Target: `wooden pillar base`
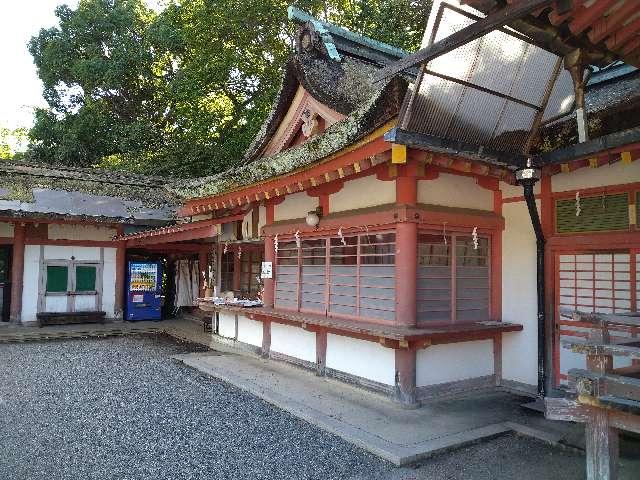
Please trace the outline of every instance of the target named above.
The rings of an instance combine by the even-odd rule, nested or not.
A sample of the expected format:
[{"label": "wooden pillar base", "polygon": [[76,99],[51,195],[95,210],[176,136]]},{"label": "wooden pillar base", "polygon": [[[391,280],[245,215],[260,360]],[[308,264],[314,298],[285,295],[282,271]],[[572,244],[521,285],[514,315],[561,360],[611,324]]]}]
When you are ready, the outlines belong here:
[{"label": "wooden pillar base", "polygon": [[395,381],[395,395],[396,399],[403,407],[410,408],[416,408],[419,406],[416,395],[416,351],[412,349],[401,349],[395,349],[396,378]]},{"label": "wooden pillar base", "polygon": [[588,480],[615,480],[618,478],[617,473],[619,456],[618,431],[610,426],[608,412],[603,409],[594,409],[590,421],[585,424],[586,454],[587,460],[586,467]]},{"label": "wooden pillar base", "polygon": [[327,338],[327,331],[323,329],[316,332],[316,374],[319,376],[325,376],[326,372],[326,360]]},{"label": "wooden pillar base", "polygon": [[263,335],[261,351],[261,356],[264,358],[270,358],[271,332],[271,322],[268,320],[263,320],[262,324],[263,328]]}]

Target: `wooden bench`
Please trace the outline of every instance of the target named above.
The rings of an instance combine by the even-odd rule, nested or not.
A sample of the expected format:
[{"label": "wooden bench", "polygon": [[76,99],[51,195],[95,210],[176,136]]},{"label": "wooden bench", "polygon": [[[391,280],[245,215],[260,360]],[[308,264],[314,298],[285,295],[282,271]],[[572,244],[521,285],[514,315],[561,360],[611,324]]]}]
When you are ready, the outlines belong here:
[{"label": "wooden bench", "polygon": [[[617,478],[619,449],[618,444],[618,430],[640,434],[640,382],[638,368],[640,357],[640,343],[637,338],[614,338],[610,332],[609,326],[640,327],[640,318],[633,315],[593,314],[578,312],[567,312],[577,321],[593,324],[589,338],[562,342],[563,347],[586,356],[587,369],[573,369],[569,371],[569,381],[570,393],[564,398],[545,398],[546,414],[547,419],[569,421],[585,423],[587,466],[587,480],[613,480]],[[613,357],[625,357],[632,360],[632,366],[618,369],[614,368]]]},{"label": "wooden bench", "polygon": [[106,315],[106,312],[102,311],[81,311],[77,312],[42,312],[37,314],[37,318],[39,327],[50,325],[83,324],[81,323],[104,323]]}]

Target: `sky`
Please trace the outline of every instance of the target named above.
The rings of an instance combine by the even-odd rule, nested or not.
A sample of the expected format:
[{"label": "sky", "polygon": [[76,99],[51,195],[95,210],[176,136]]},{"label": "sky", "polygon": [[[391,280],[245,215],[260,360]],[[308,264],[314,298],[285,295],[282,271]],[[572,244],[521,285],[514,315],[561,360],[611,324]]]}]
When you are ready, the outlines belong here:
[{"label": "sky", "polygon": [[[0,0],[0,17],[2,24],[0,31],[0,57],[3,67],[0,73],[0,127],[10,128],[31,127],[33,123],[33,108],[39,106],[47,106],[42,96],[42,85],[38,77],[32,58],[27,49],[27,44],[31,37],[37,34],[41,28],[48,28],[57,24],[54,12],[56,5],[66,4],[73,8],[77,6],[79,0]],[[158,9],[163,0],[146,0],[152,8]]]}]

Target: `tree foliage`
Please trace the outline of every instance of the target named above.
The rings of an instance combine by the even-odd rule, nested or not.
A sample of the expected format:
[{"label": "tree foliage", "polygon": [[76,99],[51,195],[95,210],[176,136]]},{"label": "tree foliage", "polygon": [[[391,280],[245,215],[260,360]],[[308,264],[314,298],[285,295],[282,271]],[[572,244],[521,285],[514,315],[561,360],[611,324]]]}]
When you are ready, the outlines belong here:
[{"label": "tree foliage", "polygon": [[23,148],[25,144],[27,133],[24,128],[11,129],[0,127],[0,160],[21,159],[23,155]]},{"label": "tree foliage", "polygon": [[[44,85],[44,96],[50,108],[36,110],[34,126],[29,133],[30,141],[29,156],[40,161],[83,166],[97,165],[128,170],[185,177],[210,174],[233,165],[239,161],[267,114],[279,85],[281,68],[292,51],[293,27],[287,18],[288,1],[280,0],[191,0],[173,1],[159,15],[148,9],[143,0],[81,0],[76,11],[64,6],[56,8],[59,26],[43,30],[31,40],[29,47]],[[427,18],[430,3],[408,0],[297,0],[295,5],[311,14],[374,38],[411,50],[419,45]]]}]

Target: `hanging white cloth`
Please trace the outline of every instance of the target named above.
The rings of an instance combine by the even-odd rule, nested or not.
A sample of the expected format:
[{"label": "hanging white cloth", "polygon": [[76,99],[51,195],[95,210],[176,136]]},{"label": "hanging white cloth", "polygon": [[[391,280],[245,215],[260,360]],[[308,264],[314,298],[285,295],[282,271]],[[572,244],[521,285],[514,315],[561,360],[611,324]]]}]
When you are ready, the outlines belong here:
[{"label": "hanging white cloth", "polygon": [[199,286],[198,265],[198,261],[181,260],[176,261],[175,278],[176,291],[175,302],[175,307],[193,306],[197,306],[197,301]]}]

